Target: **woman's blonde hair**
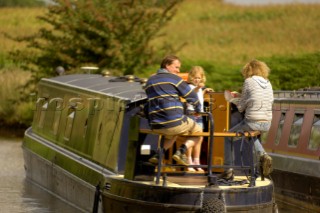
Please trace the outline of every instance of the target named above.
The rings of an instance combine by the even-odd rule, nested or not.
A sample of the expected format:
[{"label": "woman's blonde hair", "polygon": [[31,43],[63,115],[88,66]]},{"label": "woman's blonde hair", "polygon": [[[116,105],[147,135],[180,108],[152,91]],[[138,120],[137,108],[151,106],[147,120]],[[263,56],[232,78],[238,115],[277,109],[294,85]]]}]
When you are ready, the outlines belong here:
[{"label": "woman's blonde hair", "polygon": [[205,73],[203,68],[200,66],[193,66],[189,72],[188,75],[188,83],[192,83],[193,80],[195,75],[198,74],[200,74],[201,78],[201,83],[205,83],[206,81]]},{"label": "woman's blonde hair", "polygon": [[270,72],[270,68],[264,62],[254,59],[253,59],[242,68],[242,74],[245,79],[250,77],[255,76],[253,75],[264,77],[262,78],[268,79],[269,74]]}]

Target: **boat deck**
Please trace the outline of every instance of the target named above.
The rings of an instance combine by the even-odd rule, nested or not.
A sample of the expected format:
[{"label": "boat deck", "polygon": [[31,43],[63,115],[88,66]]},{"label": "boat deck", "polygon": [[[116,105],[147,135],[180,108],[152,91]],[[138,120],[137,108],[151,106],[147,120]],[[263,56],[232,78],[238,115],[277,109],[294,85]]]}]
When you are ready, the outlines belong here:
[{"label": "boat deck", "polygon": [[[207,187],[208,183],[207,177],[204,172],[203,176],[196,175],[198,176],[187,175],[189,176],[168,176],[166,182],[166,187],[190,188],[203,188]],[[218,182],[218,185],[214,185],[221,189],[244,188],[250,188],[249,183],[250,182],[247,176],[235,176],[233,181]],[[253,187],[260,187],[267,186],[272,184],[271,180],[270,180],[266,178],[262,181],[260,177],[256,179],[256,185]],[[134,181],[134,182],[143,184],[148,185],[163,186],[163,178],[161,178],[159,184],[156,184],[156,180],[150,181]],[[123,175],[119,175],[114,178],[118,179],[123,179]]]}]

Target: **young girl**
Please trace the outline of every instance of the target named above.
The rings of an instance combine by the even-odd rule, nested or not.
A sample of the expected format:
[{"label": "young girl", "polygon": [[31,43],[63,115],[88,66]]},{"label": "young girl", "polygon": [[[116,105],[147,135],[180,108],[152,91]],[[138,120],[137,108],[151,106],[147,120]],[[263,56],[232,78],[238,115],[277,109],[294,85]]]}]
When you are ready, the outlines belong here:
[{"label": "young girl", "polygon": [[[206,80],[204,69],[200,66],[196,66],[192,67],[188,74],[188,82],[190,87],[197,93],[201,107],[201,112],[204,112],[203,106],[204,100],[204,95],[206,92],[210,92],[214,91],[210,88],[204,88]],[[201,139],[197,145],[192,148],[187,149],[187,155],[188,161],[190,165],[200,165],[200,159],[201,145],[203,140],[202,136]],[[203,123],[202,116],[189,115],[191,118],[195,120],[197,124],[203,128]],[[187,111],[190,115],[190,112],[194,111],[193,105],[187,104]],[[192,168],[188,168],[188,171],[194,171],[196,170]],[[199,168],[197,168],[198,171],[203,172],[203,169]],[[193,155],[193,160],[192,158]]]}]

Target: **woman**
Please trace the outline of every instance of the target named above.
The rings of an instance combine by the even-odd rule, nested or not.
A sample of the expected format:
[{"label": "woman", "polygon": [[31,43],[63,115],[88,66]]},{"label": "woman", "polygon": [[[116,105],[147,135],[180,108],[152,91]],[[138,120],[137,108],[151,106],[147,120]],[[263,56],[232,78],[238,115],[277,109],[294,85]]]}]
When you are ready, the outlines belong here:
[{"label": "woman", "polygon": [[[269,67],[263,62],[253,59],[242,68],[242,74],[244,78],[244,82],[240,99],[235,103],[239,111],[240,112],[244,112],[244,118],[241,122],[230,129],[229,131],[235,132],[240,130],[247,131],[257,130],[262,132],[266,132],[270,129],[272,117],[273,91],[272,86],[268,78],[270,71]],[[258,138],[254,143],[255,150],[260,159],[260,163],[263,169],[263,174],[266,176],[270,174],[272,170],[272,158],[266,153]],[[231,142],[233,141],[228,138],[225,141],[225,165],[232,165],[232,159]],[[230,175],[226,175],[230,170],[224,173],[222,177],[226,176],[231,177]]]}]

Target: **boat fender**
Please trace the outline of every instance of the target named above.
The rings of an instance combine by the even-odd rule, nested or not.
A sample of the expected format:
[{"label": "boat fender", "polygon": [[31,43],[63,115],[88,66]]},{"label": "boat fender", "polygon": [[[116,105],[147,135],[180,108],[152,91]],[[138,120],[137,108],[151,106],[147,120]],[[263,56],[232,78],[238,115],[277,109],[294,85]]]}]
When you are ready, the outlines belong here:
[{"label": "boat fender", "polygon": [[104,189],[108,191],[111,189],[111,183],[106,183]]},{"label": "boat fender", "polygon": [[226,213],[226,208],[224,196],[222,191],[221,190],[218,197],[210,195],[211,194],[205,194],[204,199],[202,204],[201,213]]}]

